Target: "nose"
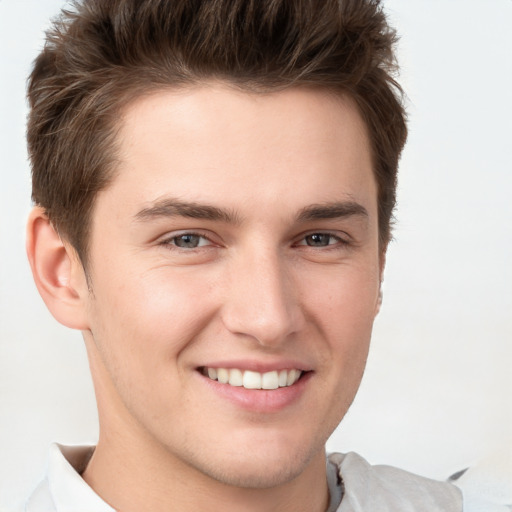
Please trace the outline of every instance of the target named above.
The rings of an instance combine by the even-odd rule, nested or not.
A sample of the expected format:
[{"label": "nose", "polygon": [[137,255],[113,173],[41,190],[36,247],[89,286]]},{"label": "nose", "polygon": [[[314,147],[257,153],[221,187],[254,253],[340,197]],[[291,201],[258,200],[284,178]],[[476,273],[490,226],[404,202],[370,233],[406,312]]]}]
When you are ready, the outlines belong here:
[{"label": "nose", "polygon": [[293,281],[293,277],[285,262],[276,254],[270,251],[260,251],[238,259],[231,266],[229,276],[229,283],[226,290],[227,296],[223,305],[222,314],[224,325],[230,332],[252,338],[257,341],[260,345],[268,347],[277,347],[291,336],[302,328],[304,320],[297,289]]}]

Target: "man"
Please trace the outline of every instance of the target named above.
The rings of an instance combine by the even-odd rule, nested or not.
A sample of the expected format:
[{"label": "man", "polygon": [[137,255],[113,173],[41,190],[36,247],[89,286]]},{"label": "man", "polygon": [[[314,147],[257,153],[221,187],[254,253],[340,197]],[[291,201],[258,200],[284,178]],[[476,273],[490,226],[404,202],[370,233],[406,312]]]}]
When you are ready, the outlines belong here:
[{"label": "man", "polygon": [[381,281],[395,197],[397,163],[407,134],[399,88],[392,78],[394,36],[377,1],[337,2],[235,1],[94,0],[79,2],[51,31],[29,81],[30,113],[28,139],[33,171],[34,209],[29,219],[27,249],[36,285],[51,312],[60,323],[83,332],[96,393],[101,432],[96,448],[52,448],[48,476],[27,503],[27,510],[240,510],[255,511],[462,510],[461,493],[449,483],[434,482],[388,467],[373,468],[355,454],[325,456],[324,443],[350,407],[363,374],[374,318],[379,309]]}]

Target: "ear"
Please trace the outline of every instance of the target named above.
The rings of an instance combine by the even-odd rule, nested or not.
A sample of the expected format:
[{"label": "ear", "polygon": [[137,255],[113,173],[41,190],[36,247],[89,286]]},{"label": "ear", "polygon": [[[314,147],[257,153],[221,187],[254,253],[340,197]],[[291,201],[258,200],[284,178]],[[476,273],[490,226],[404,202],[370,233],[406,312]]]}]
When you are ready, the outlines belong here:
[{"label": "ear", "polygon": [[384,274],[385,265],[386,261],[386,255],[387,253],[385,249],[383,249],[379,257],[379,277],[380,279],[378,296],[376,304],[375,313],[376,317],[380,311],[382,305],[383,295],[382,286]]},{"label": "ear", "polygon": [[27,225],[27,236],[26,249],[33,276],[36,286],[48,309],[58,322],[70,328],[84,330],[88,330],[87,313],[87,303],[89,295],[88,283],[81,263],[75,250],[68,244],[63,241],[50,222],[43,209],[36,206],[30,213]]},{"label": "ear", "polygon": [[382,303],[383,297],[382,286],[382,282],[381,282],[379,290],[379,292],[376,304],[374,316],[376,317],[380,311]]}]

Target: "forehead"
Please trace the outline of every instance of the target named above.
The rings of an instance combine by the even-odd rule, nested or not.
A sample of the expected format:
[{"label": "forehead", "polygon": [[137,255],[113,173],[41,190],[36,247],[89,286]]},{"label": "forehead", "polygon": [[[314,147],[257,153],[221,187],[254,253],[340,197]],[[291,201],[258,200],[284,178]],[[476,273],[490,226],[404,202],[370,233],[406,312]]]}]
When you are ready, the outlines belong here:
[{"label": "forehead", "polygon": [[[360,150],[369,143],[367,130],[354,101],[347,95],[317,88],[296,87],[274,92],[262,93],[243,91],[225,84],[213,83],[188,88],[159,90],[141,96],[130,102],[122,111],[119,140],[125,150],[133,142],[144,144],[157,135],[172,135],[175,143],[188,142],[193,139],[198,143],[206,144],[216,138],[232,144],[232,149],[236,150],[236,144],[249,142],[255,149],[260,142],[267,143],[271,136],[274,141],[273,147],[280,155],[287,146],[285,142],[295,142],[299,147],[307,140],[320,151],[333,144],[342,149],[343,144],[357,145]],[[223,140],[224,135],[230,135],[230,140]]]},{"label": "forehead", "polygon": [[304,202],[317,203],[354,198],[363,192],[376,198],[370,148],[366,127],[353,101],[345,96],[304,88],[294,88],[272,93],[247,93],[217,83],[183,90],[162,90],[137,99],[124,109],[118,134],[119,170],[113,184],[122,194],[125,201],[155,201],[163,194],[225,206],[255,203],[255,195],[262,206],[277,201],[298,208],[304,207]]}]

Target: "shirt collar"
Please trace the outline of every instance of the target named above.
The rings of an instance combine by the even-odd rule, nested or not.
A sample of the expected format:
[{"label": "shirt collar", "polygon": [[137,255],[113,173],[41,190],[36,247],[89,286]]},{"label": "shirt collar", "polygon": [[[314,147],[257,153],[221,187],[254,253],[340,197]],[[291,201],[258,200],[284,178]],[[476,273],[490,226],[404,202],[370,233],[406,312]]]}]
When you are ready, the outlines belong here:
[{"label": "shirt collar", "polygon": [[56,512],[115,512],[115,510],[102,500],[82,478],[79,473],[84,469],[95,447],[90,446],[63,446],[54,443],[50,448],[47,479],[50,492],[56,508]]}]

